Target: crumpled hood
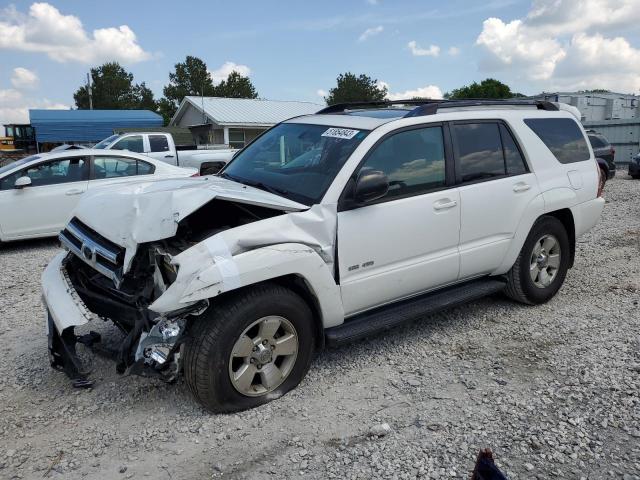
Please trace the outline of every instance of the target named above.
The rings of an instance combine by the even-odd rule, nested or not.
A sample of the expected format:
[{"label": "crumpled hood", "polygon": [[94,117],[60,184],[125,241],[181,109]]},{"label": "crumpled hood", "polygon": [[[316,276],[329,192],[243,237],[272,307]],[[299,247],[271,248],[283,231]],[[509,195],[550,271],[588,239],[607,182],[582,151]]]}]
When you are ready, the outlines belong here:
[{"label": "crumpled hood", "polygon": [[72,214],[97,232],[113,242],[126,248],[124,270],[127,271],[137,248],[138,244],[169,238],[176,234],[178,223],[202,206],[216,198],[286,211],[299,211],[309,209],[304,205],[262,190],[218,177],[207,176],[192,178],[159,180],[99,188],[85,194]]}]

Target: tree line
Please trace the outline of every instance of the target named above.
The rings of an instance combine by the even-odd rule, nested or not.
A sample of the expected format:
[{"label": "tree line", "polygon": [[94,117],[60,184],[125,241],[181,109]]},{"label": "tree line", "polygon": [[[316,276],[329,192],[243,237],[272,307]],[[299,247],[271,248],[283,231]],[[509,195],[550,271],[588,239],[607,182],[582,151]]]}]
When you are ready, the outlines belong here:
[{"label": "tree line", "polygon": [[[146,86],[145,82],[135,83],[133,75],[116,62],[110,62],[90,69],[93,109],[143,109],[159,112],[167,125],[185,96],[211,96],[233,98],[258,98],[258,94],[250,79],[233,70],[224,81],[214,84],[205,62],[198,57],[187,56],[184,62],[175,63],[173,71],[169,73],[169,82],[163,89],[163,97],[156,100],[152,91]],[[382,101],[388,96],[387,88],[376,79],[364,74],[357,75],[350,72],[339,74],[336,80],[336,86],[330,89],[324,99],[327,105],[346,102],[361,101]],[[443,94],[446,99],[482,98],[511,98],[524,96],[511,90],[509,86],[495,79],[489,78],[479,83],[475,82]],[[77,89],[73,96],[77,109],[90,109],[88,86],[84,85]]]},{"label": "tree line", "polygon": [[[214,83],[204,61],[194,56],[187,56],[184,62],[176,63],[173,71],[169,73],[169,83],[163,89],[163,97],[158,100],[154,98],[153,92],[144,83],[134,83],[133,73],[127,72],[118,62],[109,62],[90,70],[93,109],[145,109],[160,113],[167,124],[176,112],[179,105],[185,96],[212,96],[232,98],[257,98],[258,94],[250,79],[235,71],[231,72],[226,79],[217,84]],[[90,109],[89,93],[87,85],[83,85],[74,92],[74,101],[78,109]]]}]

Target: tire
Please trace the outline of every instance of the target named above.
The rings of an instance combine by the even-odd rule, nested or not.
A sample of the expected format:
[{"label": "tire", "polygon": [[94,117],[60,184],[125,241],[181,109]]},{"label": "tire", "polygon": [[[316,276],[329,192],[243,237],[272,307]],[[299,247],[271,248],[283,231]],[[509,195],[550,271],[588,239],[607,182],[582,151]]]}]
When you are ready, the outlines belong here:
[{"label": "tire", "polygon": [[[507,274],[507,286],[504,293],[512,299],[522,303],[533,305],[547,302],[555,295],[564,282],[570,264],[570,244],[566,230],[561,222],[557,218],[549,216],[543,216],[534,224],[513,266]],[[546,251],[553,240],[556,246]],[[555,258],[555,253],[559,253],[559,258]],[[543,275],[542,270],[547,273]],[[541,240],[545,239],[546,243]]]},{"label": "tire", "polygon": [[[184,372],[187,385],[199,403],[212,413],[230,413],[259,406],[283,395],[298,385],[309,369],[315,346],[315,333],[312,311],[302,298],[288,289],[275,284],[264,284],[236,294],[232,293],[228,299],[212,304],[209,309],[196,319],[190,330],[190,337],[185,346]],[[271,334],[276,322],[280,322],[276,332]]]},{"label": "tire", "polygon": [[640,174],[632,174],[634,175],[630,175],[632,179],[640,179]]}]

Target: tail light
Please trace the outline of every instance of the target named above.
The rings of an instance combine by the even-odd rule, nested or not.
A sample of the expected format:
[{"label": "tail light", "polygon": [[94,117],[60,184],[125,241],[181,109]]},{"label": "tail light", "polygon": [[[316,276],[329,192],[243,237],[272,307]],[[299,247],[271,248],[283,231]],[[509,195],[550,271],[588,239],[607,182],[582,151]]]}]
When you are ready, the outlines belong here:
[{"label": "tail light", "polygon": [[597,197],[603,197],[604,195],[604,188],[606,180],[604,174],[605,176],[603,169],[596,163],[598,175],[598,180]]},{"label": "tail light", "polygon": [[198,172],[195,173],[190,176],[193,177],[199,177],[200,175],[200,173]]},{"label": "tail light", "polygon": [[611,150],[611,154],[614,155],[615,155],[615,149],[612,145]]}]

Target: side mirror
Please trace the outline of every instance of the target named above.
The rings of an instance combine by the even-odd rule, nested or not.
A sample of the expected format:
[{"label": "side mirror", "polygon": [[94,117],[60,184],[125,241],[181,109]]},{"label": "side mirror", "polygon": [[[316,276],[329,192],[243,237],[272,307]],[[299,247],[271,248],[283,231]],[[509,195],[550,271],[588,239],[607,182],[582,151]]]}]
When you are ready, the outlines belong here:
[{"label": "side mirror", "polygon": [[17,189],[21,189],[25,187],[30,186],[32,185],[32,181],[30,177],[26,176],[22,176],[17,179],[14,184],[14,188]]},{"label": "side mirror", "polygon": [[354,192],[354,198],[357,203],[362,204],[376,200],[383,197],[387,194],[389,187],[389,181],[387,176],[382,171],[374,170],[368,170],[360,173],[357,180]]}]

